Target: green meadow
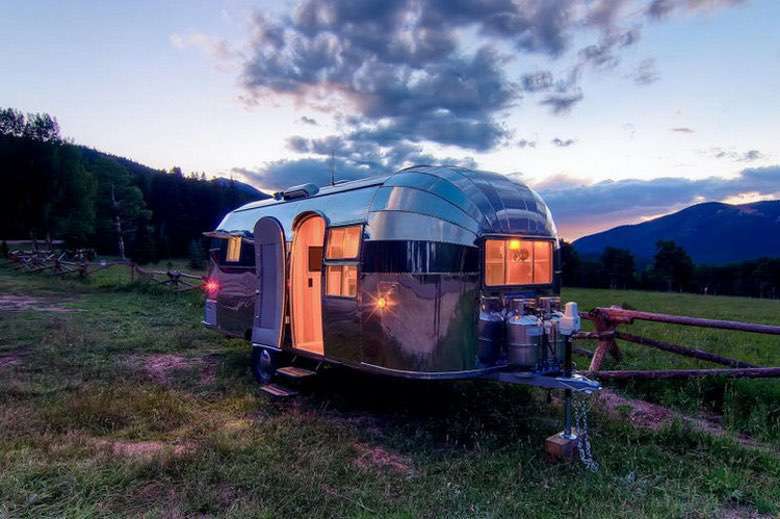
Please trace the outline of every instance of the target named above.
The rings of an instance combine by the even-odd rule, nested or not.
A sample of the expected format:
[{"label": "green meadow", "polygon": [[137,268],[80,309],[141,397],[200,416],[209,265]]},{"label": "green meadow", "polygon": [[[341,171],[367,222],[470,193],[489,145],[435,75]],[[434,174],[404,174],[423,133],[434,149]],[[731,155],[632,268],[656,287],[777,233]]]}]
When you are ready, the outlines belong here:
[{"label": "green meadow", "polygon": [[[409,382],[364,375],[339,368],[327,369],[295,399],[275,400],[258,390],[249,370],[249,346],[243,341],[225,338],[201,327],[202,297],[131,282],[118,268],[83,281],[19,273],[0,265],[0,517],[204,517],[256,517],[772,517],[780,513],[780,381],[774,380],[629,383],[612,387],[618,393],[659,403],[683,415],[719,415],[725,435],[709,435],[678,419],[658,428],[642,428],[595,405],[590,416],[593,450],[601,469],[593,474],[580,465],[548,464],[541,449],[545,438],[561,429],[561,407],[543,391],[489,382]],[[582,309],[615,304],[645,310],[780,324],[780,301],[653,293],[570,289],[563,298],[578,301]],[[780,339],[773,337],[636,323],[630,331],[767,365],[780,365]],[[646,348],[621,343],[625,356],[620,368],[679,367],[705,365]]]}]

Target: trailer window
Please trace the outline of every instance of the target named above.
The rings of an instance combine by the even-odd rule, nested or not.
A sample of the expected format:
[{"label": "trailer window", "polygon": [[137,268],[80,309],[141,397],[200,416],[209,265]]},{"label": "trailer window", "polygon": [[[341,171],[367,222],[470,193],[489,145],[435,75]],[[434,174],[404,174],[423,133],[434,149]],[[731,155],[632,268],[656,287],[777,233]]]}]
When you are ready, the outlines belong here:
[{"label": "trailer window", "polygon": [[552,282],[552,242],[547,240],[513,239],[490,239],[485,241],[485,283],[489,286],[548,284]]},{"label": "trailer window", "polygon": [[241,253],[241,249],[242,239],[240,236],[231,236],[228,240],[228,244],[226,256],[225,261],[233,263],[239,262]]},{"label": "trailer window", "polygon": [[209,253],[214,262],[221,266],[232,268],[235,267],[255,267],[255,254],[253,245],[245,242],[239,237],[231,237],[229,238],[216,238],[212,239],[211,245]]},{"label": "trailer window", "polygon": [[342,227],[329,229],[328,236],[327,259],[350,259],[357,258],[359,249],[362,228],[359,226],[352,226],[348,227]]},{"label": "trailer window", "polygon": [[326,254],[325,258],[326,270],[326,296],[332,296],[353,298],[357,296],[357,266],[356,261],[343,261],[347,260],[356,260],[359,254],[362,231],[362,226],[335,227],[328,230]]},{"label": "trailer window", "polygon": [[328,265],[326,272],[326,295],[330,296],[349,297],[356,297],[357,293],[357,266],[351,265]]}]

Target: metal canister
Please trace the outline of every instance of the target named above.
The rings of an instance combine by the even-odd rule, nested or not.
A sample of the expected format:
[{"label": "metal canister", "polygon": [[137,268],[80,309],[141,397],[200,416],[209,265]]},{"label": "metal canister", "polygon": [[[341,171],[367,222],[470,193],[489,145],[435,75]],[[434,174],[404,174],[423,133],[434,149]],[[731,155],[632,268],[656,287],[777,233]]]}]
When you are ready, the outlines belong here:
[{"label": "metal canister", "polygon": [[479,346],[477,355],[480,362],[483,366],[491,366],[495,364],[500,354],[502,346],[505,340],[505,324],[503,310],[500,299],[496,297],[483,298],[481,302],[478,326],[478,340]]},{"label": "metal canister", "polygon": [[517,367],[525,369],[535,369],[538,362],[543,330],[541,322],[537,316],[523,312],[522,305],[514,305],[513,314],[507,322],[507,355],[509,363]]},{"label": "metal canister", "polygon": [[547,336],[547,340],[551,350],[551,353],[555,355],[555,358],[549,360],[560,366],[564,363],[566,347],[566,338],[560,331],[560,321],[563,316],[562,312],[552,312],[549,319],[545,320],[545,333]]},{"label": "metal canister", "polygon": [[564,315],[560,312],[553,312],[551,319],[552,323],[553,335],[550,340],[555,346],[555,353],[559,365],[563,366],[563,362],[566,357],[566,337],[561,332],[561,318]]}]

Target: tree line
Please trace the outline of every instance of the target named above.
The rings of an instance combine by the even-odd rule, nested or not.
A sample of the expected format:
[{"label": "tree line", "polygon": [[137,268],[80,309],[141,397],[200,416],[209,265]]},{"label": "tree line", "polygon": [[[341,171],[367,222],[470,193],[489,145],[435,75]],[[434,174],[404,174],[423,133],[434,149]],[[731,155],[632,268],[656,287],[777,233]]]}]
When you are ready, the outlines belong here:
[{"label": "tree line", "polygon": [[634,257],[629,250],[607,246],[598,258],[582,258],[570,243],[562,242],[561,251],[563,285],[573,287],[652,290],[689,292],[713,295],[727,295],[770,298],[780,298],[780,258],[765,258],[719,266],[695,265],[685,250],[674,242],[661,240],[656,243],[656,253],[651,263],[644,268],[638,268]]},{"label": "tree line", "polygon": [[245,185],[227,179],[207,180],[203,173],[186,175],[176,167],[167,172],[150,168],[126,159],[74,144],[62,138],[57,120],[48,114],[23,114],[15,109],[0,109],[0,175],[3,187],[0,191],[0,240],[25,239],[63,239],[68,247],[93,247],[100,254],[124,256],[142,263],[172,257],[180,257],[199,253],[202,232],[213,229],[227,212],[262,195]]}]

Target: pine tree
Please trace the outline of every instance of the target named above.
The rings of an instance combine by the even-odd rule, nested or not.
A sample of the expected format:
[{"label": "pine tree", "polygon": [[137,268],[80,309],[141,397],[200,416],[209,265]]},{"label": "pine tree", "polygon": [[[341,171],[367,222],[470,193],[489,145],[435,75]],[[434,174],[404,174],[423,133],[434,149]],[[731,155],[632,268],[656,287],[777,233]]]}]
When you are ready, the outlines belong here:
[{"label": "pine tree", "polygon": [[193,239],[190,244],[189,249],[189,265],[191,269],[198,270],[202,270],[206,267],[205,263],[206,257],[202,246],[199,240]]}]

